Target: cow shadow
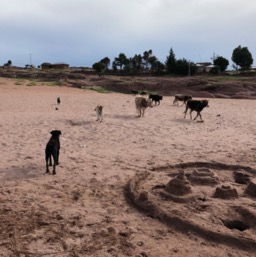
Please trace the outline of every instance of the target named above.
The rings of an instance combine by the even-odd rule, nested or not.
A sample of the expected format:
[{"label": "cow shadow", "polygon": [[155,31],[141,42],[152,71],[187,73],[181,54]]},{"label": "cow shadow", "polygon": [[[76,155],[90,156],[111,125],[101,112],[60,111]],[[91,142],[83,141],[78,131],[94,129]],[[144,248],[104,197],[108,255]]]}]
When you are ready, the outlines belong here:
[{"label": "cow shadow", "polygon": [[201,123],[204,121],[200,122],[196,121],[198,120],[194,120],[189,118],[185,118],[181,117],[183,118],[178,118],[174,119],[174,121],[181,124],[186,124],[197,123]]},{"label": "cow shadow", "polygon": [[66,123],[71,126],[84,126],[92,124],[94,121],[90,120],[66,120]]},{"label": "cow shadow", "polygon": [[113,115],[108,115],[108,117],[111,117],[116,119],[127,120],[132,120],[136,119],[138,115],[129,115],[131,114],[127,115],[121,114],[122,115],[118,114],[111,114]]}]

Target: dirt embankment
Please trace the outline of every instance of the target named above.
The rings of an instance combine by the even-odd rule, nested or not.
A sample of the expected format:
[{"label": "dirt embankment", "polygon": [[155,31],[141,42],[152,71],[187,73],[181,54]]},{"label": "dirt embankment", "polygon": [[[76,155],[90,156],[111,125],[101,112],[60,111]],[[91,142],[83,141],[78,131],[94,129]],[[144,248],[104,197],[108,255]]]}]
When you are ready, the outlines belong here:
[{"label": "dirt embankment", "polygon": [[0,69],[0,76],[5,77],[10,77],[18,79],[26,79],[35,80],[43,82],[51,81],[58,85],[62,85],[87,89],[93,89],[99,91],[112,91],[122,93],[131,93],[131,91],[145,91],[151,93],[155,93],[170,96],[179,93],[192,95],[193,97],[216,98],[250,99],[256,99],[256,77],[252,75],[250,76],[230,76],[210,76],[205,75],[201,76],[184,77],[162,76],[117,76],[109,75],[99,76],[90,72],[87,73],[77,70],[56,71],[52,70],[47,71],[37,70],[28,70]]},{"label": "dirt embankment", "polygon": [[81,80],[68,80],[71,85],[83,88],[88,88],[101,87],[108,90],[124,93],[131,93],[132,90],[145,91],[152,93],[156,93],[169,96],[179,93],[192,95],[194,97],[217,98],[251,99],[256,99],[256,81],[254,77],[201,77],[203,76],[181,78],[167,77],[115,77],[111,76],[97,77],[88,76]]}]

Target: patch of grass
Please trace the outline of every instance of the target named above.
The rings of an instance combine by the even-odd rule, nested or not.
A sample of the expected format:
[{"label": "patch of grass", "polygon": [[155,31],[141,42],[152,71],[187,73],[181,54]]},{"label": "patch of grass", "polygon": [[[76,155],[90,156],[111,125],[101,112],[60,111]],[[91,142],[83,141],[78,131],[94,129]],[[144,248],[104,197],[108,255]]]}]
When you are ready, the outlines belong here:
[{"label": "patch of grass", "polygon": [[246,77],[234,76],[215,76],[217,77],[213,77],[209,80],[211,80],[215,82],[228,82],[239,81],[243,81],[247,79]]},{"label": "patch of grass", "polygon": [[15,83],[15,85],[22,85],[26,82],[25,81],[21,79],[17,79]]},{"label": "patch of grass", "polygon": [[60,86],[63,84],[59,81],[55,81],[53,82],[52,82],[48,85],[53,86]]},{"label": "patch of grass", "polygon": [[44,82],[40,85],[49,86],[60,86],[63,84],[59,81],[52,81],[50,82]]},{"label": "patch of grass", "polygon": [[113,91],[107,89],[100,86],[93,86],[88,88],[90,89],[100,93],[112,93]]},{"label": "patch of grass", "polygon": [[31,81],[27,84],[25,85],[28,86],[36,86],[37,84],[37,82],[35,81]]},{"label": "patch of grass", "polygon": [[43,82],[37,79],[32,79],[26,82],[28,83],[25,85],[30,86],[35,86],[39,85],[44,86],[60,86],[63,84],[59,81],[53,81]]}]

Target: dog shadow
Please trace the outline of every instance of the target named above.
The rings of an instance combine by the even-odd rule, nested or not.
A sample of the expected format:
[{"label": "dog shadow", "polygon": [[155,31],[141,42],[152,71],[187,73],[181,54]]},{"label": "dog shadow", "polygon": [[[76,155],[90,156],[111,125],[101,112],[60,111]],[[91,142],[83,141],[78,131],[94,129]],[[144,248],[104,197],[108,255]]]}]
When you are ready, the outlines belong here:
[{"label": "dog shadow", "polygon": [[7,167],[4,169],[0,169],[1,178],[0,180],[0,184],[4,184],[7,181],[17,181],[19,180],[37,178],[43,175],[45,173],[41,172],[38,172],[42,170],[42,167],[41,166],[31,165],[32,164],[24,166],[25,165],[19,166],[13,166]]}]

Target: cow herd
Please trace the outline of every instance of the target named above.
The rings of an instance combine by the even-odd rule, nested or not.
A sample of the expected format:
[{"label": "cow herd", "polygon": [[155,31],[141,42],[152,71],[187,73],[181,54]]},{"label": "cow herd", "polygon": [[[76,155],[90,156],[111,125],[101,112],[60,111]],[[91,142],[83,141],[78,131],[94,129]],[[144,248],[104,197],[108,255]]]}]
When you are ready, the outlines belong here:
[{"label": "cow herd", "polygon": [[[180,94],[175,94],[174,96],[173,105],[179,105],[178,103],[180,100],[183,104],[182,105],[186,104],[186,107],[184,113],[184,118],[186,118],[187,111],[190,110],[190,119],[192,119],[192,112],[194,111],[197,113],[194,119],[195,121],[198,116],[199,116],[202,121],[201,111],[206,107],[209,107],[208,102],[207,100],[192,100],[192,96],[188,95]],[[160,102],[163,98],[163,96],[155,94],[149,94],[147,98],[145,94],[139,94],[137,90],[136,93],[135,102],[135,106],[138,113],[138,117],[143,117],[146,109],[152,107],[153,107],[153,103],[154,101],[155,105],[160,105]],[[132,91],[133,94],[135,91]]]},{"label": "cow herd", "polygon": [[[59,162],[59,155],[60,143],[59,138],[61,134],[61,130],[52,130],[51,133],[51,137],[46,146],[45,151],[46,173],[50,174],[49,166],[53,166],[52,174],[55,175],[56,173],[56,166]],[[184,118],[185,118],[188,110],[190,110],[190,119],[192,119],[192,113],[194,110],[197,114],[194,119],[195,120],[199,116],[202,122],[201,112],[204,108],[209,106],[207,100],[192,100],[192,97],[190,95],[176,94],[174,97],[173,105],[179,105],[178,102],[180,101],[187,106],[184,113]],[[132,91],[132,93],[136,93],[135,100],[135,106],[138,113],[138,117],[143,117],[145,112],[147,108],[153,107],[153,102],[156,106],[160,105],[160,101],[163,100],[163,96],[155,94],[149,94],[149,95],[145,92],[138,93],[138,91]],[[95,109],[97,117],[97,121],[102,122],[103,120],[103,106],[98,104]],[[57,100],[58,106],[61,102],[59,96]],[[57,106],[56,109],[57,111]]]}]

